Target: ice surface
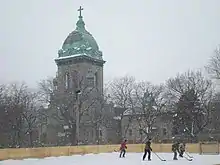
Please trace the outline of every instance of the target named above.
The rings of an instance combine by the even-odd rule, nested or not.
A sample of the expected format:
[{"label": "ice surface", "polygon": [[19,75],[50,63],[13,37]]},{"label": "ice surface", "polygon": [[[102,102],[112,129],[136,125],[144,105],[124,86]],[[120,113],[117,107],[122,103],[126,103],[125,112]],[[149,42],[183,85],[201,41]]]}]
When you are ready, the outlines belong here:
[{"label": "ice surface", "polygon": [[178,165],[214,165],[220,163],[220,156],[218,155],[195,155],[197,154],[191,155],[194,157],[192,162],[186,160],[186,159],[182,158],[176,161],[171,160],[173,156],[172,154],[164,153],[159,153],[157,154],[167,160],[163,162],[158,159],[153,153],[152,157],[152,161],[143,161],[141,160],[142,156],[142,153],[127,153],[126,157],[124,158],[118,158],[119,154],[117,153],[105,153],[101,154],[88,154],[83,156],[79,155],[72,156],[52,157],[50,157],[42,159],[34,159],[14,160],[10,160],[0,161],[0,165]]}]

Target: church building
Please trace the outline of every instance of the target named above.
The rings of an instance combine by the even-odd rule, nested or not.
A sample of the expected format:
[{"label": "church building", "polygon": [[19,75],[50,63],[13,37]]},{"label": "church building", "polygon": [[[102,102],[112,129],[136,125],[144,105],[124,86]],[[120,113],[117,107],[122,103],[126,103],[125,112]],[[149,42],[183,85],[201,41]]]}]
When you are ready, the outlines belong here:
[{"label": "church building", "polygon": [[85,23],[83,19],[82,13],[83,7],[78,8],[79,15],[75,30],[70,33],[64,41],[62,47],[58,52],[58,56],[55,60],[58,69],[56,77],[54,80],[54,92],[51,98],[51,103],[49,107],[49,116],[47,132],[48,143],[60,145],[65,141],[65,145],[68,142],[72,144],[74,140],[76,142],[74,143],[93,144],[98,141],[105,141],[105,130],[98,117],[101,115],[103,106],[102,107],[103,85],[103,66],[105,62],[102,54],[97,43],[92,34],[87,31],[85,27]]}]

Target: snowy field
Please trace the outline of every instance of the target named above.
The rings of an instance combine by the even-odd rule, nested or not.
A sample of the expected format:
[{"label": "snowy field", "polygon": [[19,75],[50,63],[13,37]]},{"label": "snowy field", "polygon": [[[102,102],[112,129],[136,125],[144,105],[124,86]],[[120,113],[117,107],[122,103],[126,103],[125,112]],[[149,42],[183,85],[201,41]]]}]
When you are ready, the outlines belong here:
[{"label": "snowy field", "polygon": [[192,161],[187,161],[186,159],[182,158],[176,161],[171,160],[173,156],[172,154],[164,153],[157,154],[164,158],[167,161],[161,161],[154,155],[152,155],[152,161],[143,161],[141,160],[142,156],[142,153],[128,153],[126,157],[127,158],[120,158],[118,157],[118,153],[104,153],[102,154],[90,154],[82,156],[80,155],[70,156],[54,157],[50,157],[42,159],[34,159],[14,160],[10,160],[0,161],[0,165],[146,165],[164,165],[189,165],[214,165],[219,163],[220,165],[220,155],[208,155],[204,156],[198,155],[191,155],[194,157]]}]

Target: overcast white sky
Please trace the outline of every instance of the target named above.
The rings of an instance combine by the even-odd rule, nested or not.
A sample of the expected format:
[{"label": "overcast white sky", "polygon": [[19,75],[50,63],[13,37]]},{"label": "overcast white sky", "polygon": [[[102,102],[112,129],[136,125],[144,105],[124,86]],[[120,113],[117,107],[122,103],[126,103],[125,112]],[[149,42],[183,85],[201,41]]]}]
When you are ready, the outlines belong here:
[{"label": "overcast white sky", "polygon": [[54,60],[57,56],[58,50],[69,33],[75,29],[75,24],[78,18],[78,14],[77,10],[81,4],[84,9],[83,14],[87,29],[95,38],[107,62],[104,68],[104,74],[105,80],[109,80],[113,78],[127,74],[135,76],[139,80],[147,80],[156,83],[160,83],[173,76],[178,72],[183,72],[190,68],[192,69],[201,68],[206,64],[213,51],[220,42],[220,0],[114,0],[0,0],[0,56],[1,60],[0,71],[0,82],[4,83],[12,81],[25,81],[31,86],[35,86],[36,82],[49,76],[54,76],[56,72],[56,65]]}]

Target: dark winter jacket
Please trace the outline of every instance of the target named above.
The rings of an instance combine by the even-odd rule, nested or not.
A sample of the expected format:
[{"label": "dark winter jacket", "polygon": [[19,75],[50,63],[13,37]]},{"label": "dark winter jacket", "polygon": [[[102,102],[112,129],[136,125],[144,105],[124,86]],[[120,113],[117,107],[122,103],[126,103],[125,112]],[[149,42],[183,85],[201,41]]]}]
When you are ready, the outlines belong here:
[{"label": "dark winter jacket", "polygon": [[180,151],[185,152],[185,145],[183,144],[181,144],[179,148]]},{"label": "dark winter jacket", "polygon": [[147,141],[145,146],[145,150],[151,150],[152,152],[151,143],[150,141]]},{"label": "dark winter jacket", "polygon": [[175,152],[179,152],[179,143],[174,143],[172,146],[172,151]]}]

